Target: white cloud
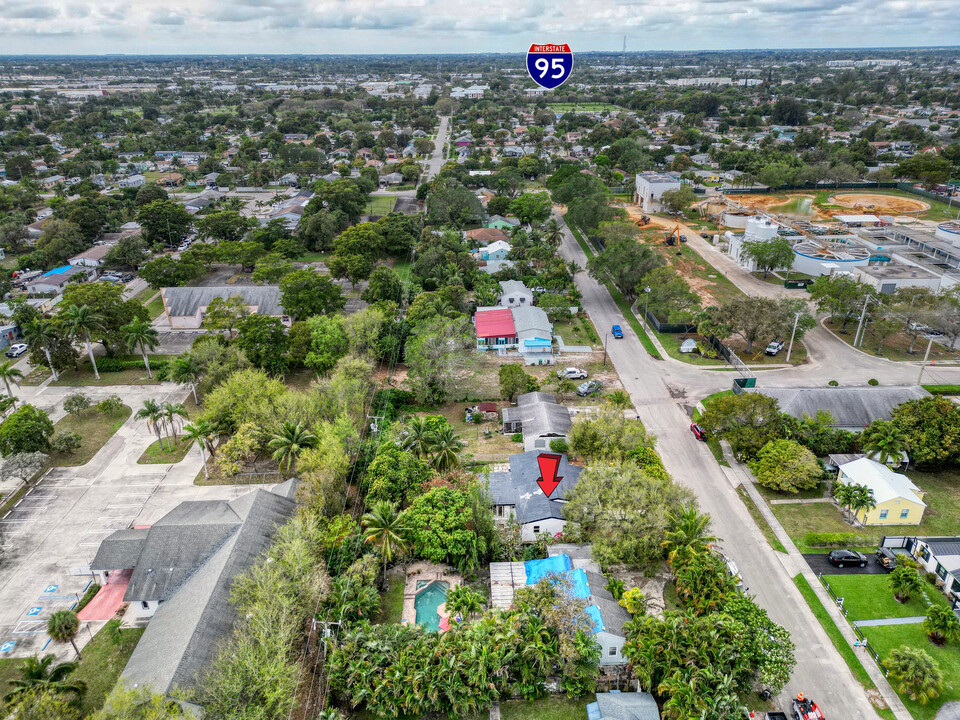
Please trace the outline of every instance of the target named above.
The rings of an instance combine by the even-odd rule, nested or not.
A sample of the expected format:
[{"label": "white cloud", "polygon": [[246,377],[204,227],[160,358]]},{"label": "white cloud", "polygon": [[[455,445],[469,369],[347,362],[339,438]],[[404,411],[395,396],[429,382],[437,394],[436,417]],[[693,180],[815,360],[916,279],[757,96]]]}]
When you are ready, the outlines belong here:
[{"label": "white cloud", "polygon": [[[6,53],[65,52],[182,52],[347,53],[522,52],[532,42],[569,42],[575,51],[618,49],[626,33],[628,50],[683,50],[758,47],[778,48],[937,45],[952,45],[960,35],[960,15],[943,0],[639,0],[335,0],[166,0],[161,4],[154,0],[0,0],[0,41]],[[58,36],[56,46],[38,50],[32,36]]]}]

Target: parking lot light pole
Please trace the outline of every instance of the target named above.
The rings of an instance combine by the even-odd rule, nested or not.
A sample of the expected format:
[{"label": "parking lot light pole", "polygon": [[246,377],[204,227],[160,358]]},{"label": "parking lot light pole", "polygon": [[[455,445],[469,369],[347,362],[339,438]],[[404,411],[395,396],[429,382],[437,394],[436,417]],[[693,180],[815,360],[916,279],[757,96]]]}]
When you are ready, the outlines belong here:
[{"label": "parking lot light pole", "polygon": [[799,318],[801,313],[795,313],[795,318],[794,322],[787,354],[786,357],[786,362],[789,363],[796,330]]}]

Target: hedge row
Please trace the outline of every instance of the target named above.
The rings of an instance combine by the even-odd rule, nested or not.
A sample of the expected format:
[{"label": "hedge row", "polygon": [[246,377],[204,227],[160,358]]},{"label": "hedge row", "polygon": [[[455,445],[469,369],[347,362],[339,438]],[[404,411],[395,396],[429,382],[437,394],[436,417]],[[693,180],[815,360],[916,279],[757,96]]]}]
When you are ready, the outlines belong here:
[{"label": "hedge row", "polygon": [[850,532],[818,533],[812,532],[804,535],[804,542],[807,546],[814,547],[839,547],[853,545],[859,545],[870,544],[870,540],[854,533]]},{"label": "hedge row", "polygon": [[[97,369],[101,372],[119,372],[129,369],[145,369],[144,363],[142,359],[122,359],[105,357],[97,359]],[[167,360],[161,359],[150,362],[151,370],[158,372],[167,367]]]}]

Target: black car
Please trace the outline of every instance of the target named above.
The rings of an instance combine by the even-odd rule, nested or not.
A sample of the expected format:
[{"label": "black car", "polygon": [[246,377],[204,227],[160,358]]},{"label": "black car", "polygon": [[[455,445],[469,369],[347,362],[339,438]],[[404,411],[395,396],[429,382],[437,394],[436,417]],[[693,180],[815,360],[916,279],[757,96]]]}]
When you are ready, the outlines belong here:
[{"label": "black car", "polygon": [[844,549],[833,550],[829,554],[829,561],[836,567],[841,568],[847,565],[851,566],[856,565],[862,568],[867,566],[867,557],[862,553],[855,551]]}]

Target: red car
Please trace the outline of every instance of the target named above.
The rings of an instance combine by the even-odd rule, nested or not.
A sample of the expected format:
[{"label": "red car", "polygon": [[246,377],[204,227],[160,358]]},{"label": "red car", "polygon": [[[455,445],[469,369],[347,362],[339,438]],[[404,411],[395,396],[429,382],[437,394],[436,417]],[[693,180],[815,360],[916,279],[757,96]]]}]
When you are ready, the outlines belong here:
[{"label": "red car", "polygon": [[707,437],[706,433],[699,425],[695,423],[691,423],[690,429],[697,439],[702,441],[706,441]]}]

